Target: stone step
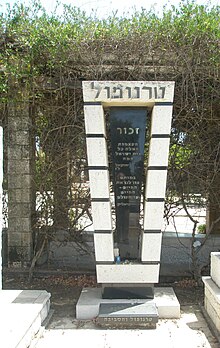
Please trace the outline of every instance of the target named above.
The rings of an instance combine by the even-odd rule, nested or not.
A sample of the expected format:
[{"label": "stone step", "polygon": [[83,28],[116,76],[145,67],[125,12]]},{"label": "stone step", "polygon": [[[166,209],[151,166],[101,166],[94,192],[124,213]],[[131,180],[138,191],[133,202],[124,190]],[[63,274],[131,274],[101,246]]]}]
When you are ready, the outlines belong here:
[{"label": "stone step", "polygon": [[[99,312],[100,304],[109,303],[134,303],[134,299],[129,300],[127,299],[113,299],[111,300],[102,298],[102,287],[98,288],[83,288],[80,296],[76,306],[76,318],[79,320],[84,320],[94,319],[98,316]],[[135,303],[155,303],[158,310],[160,320],[161,319],[176,319],[180,318],[180,304],[172,288],[168,287],[158,287],[154,289],[154,300],[139,299],[135,299]]]},{"label": "stone step", "polygon": [[126,303],[122,302],[123,303],[101,303],[99,308],[99,312],[98,316],[96,320],[97,324],[104,327],[113,328],[145,328],[152,329],[156,328],[156,324],[159,318],[158,312],[155,303],[147,303],[149,302],[141,303],[129,303],[131,302]]}]

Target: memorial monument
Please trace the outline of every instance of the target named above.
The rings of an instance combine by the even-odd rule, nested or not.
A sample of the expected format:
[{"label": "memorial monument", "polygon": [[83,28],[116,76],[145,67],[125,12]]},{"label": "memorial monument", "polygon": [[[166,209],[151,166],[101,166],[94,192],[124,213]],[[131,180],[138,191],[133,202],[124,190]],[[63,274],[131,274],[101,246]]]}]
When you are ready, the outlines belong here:
[{"label": "memorial monument", "polygon": [[[159,317],[179,317],[180,313],[179,304],[172,289],[167,289],[168,294],[164,295],[164,290],[154,288],[154,284],[159,282],[159,275],[162,234],[161,230],[163,219],[172,114],[174,89],[174,82],[156,81],[83,81],[84,110],[92,215],[93,219],[97,282],[102,284],[102,288],[83,291],[76,308],[77,316],[80,320],[98,317],[99,323],[111,324],[115,322],[119,325],[133,325],[154,327]],[[174,309],[173,313],[164,314],[164,305],[160,304],[163,297],[169,298]],[[87,302],[95,304],[92,309],[87,306]],[[113,188],[113,200],[110,188],[111,184]]]}]

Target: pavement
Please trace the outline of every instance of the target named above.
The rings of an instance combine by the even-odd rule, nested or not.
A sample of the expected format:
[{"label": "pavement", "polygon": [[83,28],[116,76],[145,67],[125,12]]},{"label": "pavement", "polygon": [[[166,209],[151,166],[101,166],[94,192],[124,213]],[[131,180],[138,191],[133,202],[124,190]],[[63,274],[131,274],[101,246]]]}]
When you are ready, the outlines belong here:
[{"label": "pavement", "polygon": [[122,346],[128,348],[140,347],[173,348],[202,348],[219,348],[220,344],[210,330],[199,306],[184,306],[181,310],[181,318],[175,320],[169,319],[159,320],[156,329],[145,329],[127,330],[105,329],[99,328],[93,320],[81,321],[69,318],[64,318],[57,321],[52,320],[46,328],[42,336],[37,343],[36,348],[49,348],[60,347],[71,348],[78,345],[82,348],[118,348]]},{"label": "pavement", "polygon": [[62,316],[53,315],[49,310],[50,294],[45,291],[37,290],[0,290],[0,303],[1,307],[0,316],[0,325],[1,329],[0,344],[1,348],[53,348],[60,347],[71,348],[78,346],[81,348],[114,348],[124,346],[128,348],[137,346],[141,347],[176,348],[198,348],[202,347],[207,348],[220,348],[220,343],[210,329],[209,323],[204,316],[202,308],[196,305],[181,306],[181,315],[180,319],[160,319],[157,325],[156,329],[128,329],[130,330],[105,329],[98,327],[95,320],[77,320],[74,313],[68,312]]}]

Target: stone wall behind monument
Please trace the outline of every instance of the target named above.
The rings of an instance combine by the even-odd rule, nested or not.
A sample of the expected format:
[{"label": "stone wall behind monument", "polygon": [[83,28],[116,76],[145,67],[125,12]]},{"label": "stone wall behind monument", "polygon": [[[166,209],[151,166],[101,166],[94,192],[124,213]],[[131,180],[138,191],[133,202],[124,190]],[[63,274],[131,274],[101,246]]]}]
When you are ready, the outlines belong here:
[{"label": "stone wall behind monument", "polygon": [[[51,242],[48,252],[43,255],[39,261],[38,266],[43,267],[60,268],[58,269],[77,271],[82,270],[95,271],[95,258],[91,255],[94,251],[93,238],[92,234],[84,235],[84,241],[91,253],[82,252],[76,244],[72,242],[70,242],[63,244],[59,242]],[[161,261],[160,276],[167,278],[178,277],[190,277],[192,274],[191,247],[191,236],[187,233],[178,233],[178,239],[175,233],[164,232],[163,234],[161,256]],[[210,259],[210,252],[220,250],[220,236],[210,236],[203,247],[198,254],[198,266],[202,268],[208,275],[208,267]],[[197,234],[197,239],[201,241],[205,238],[204,235]]]},{"label": "stone wall behind monument", "polygon": [[34,143],[32,129],[32,122],[29,108],[29,104],[24,101],[19,103],[11,101],[8,106],[7,142],[8,162],[7,160],[8,182],[8,231],[7,235],[8,243],[8,257],[9,265],[14,266],[26,266],[30,263],[32,256],[32,217],[34,212],[33,199],[33,177]]}]

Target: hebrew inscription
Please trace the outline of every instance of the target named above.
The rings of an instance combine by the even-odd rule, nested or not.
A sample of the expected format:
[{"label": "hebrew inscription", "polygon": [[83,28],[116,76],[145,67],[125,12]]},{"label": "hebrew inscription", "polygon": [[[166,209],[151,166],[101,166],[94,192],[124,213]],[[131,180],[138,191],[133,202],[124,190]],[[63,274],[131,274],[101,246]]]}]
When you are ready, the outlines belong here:
[{"label": "hebrew inscription", "polygon": [[138,134],[140,129],[138,128],[126,127],[124,128],[117,128],[117,132],[118,130],[120,134],[126,134],[130,135],[134,134]]},{"label": "hebrew inscription", "polygon": [[126,103],[126,100],[130,105],[133,101],[137,105],[138,103],[155,102],[153,101],[166,102],[173,102],[174,90],[174,81],[82,81],[83,89],[83,94],[84,102],[103,102],[112,103],[112,105],[117,104],[120,102]]},{"label": "hebrew inscription", "polygon": [[[116,218],[117,242],[120,244],[130,244],[130,238],[133,238],[131,230],[135,227],[137,231],[139,227],[140,201],[141,199],[141,189],[143,176],[144,156],[144,151],[146,127],[146,121],[147,109],[137,108],[110,108],[110,133],[112,153],[114,190],[115,194]],[[127,258],[129,257],[128,246],[123,254],[121,247],[121,257]],[[130,222],[133,218],[136,222],[131,228]]]},{"label": "hebrew inscription", "polygon": [[106,83],[106,85],[104,86],[97,82],[92,81],[94,82],[91,82],[91,89],[96,91],[95,99],[124,99],[162,99],[165,97],[166,87],[164,86],[154,86],[156,87],[148,86],[132,86],[132,87],[124,85],[113,86]]}]

